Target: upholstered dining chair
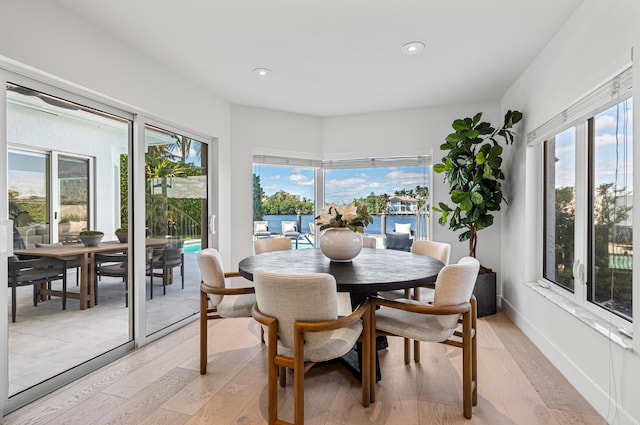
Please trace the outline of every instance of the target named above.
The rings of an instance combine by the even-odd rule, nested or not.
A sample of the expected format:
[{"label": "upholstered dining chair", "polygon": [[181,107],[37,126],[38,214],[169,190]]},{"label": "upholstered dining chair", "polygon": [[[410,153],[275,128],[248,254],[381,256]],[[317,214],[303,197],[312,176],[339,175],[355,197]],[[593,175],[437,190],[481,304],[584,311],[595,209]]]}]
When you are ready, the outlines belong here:
[{"label": "upholstered dining chair", "polygon": [[369,236],[364,236],[362,237],[363,241],[363,248],[376,248],[377,244],[377,240],[375,237]]},{"label": "upholstered dining chair", "polygon": [[[477,315],[476,300],[472,293],[479,270],[479,261],[471,257],[464,257],[456,264],[446,266],[439,272],[436,283],[433,304],[414,300],[390,300],[377,296],[371,297],[373,310],[371,325],[377,335],[394,336],[429,342],[439,342],[462,348],[463,413],[465,418],[470,419],[472,415],[472,406],[477,404],[477,364],[476,327]],[[373,383],[370,393],[372,401],[375,400],[375,386]],[[371,355],[372,368],[375,367],[375,356]]]},{"label": "upholstered dining chair", "polygon": [[267,328],[268,408],[268,424],[292,424],[278,418],[277,382],[279,373],[281,387],[286,385],[286,369],[293,369],[294,425],[304,424],[304,373],[316,363],[337,358],[349,352],[362,335],[362,403],[365,407],[369,406],[372,374],[371,365],[371,335],[369,301],[365,300],[354,312],[347,316],[338,318],[337,311],[337,288],[335,279],[331,274],[319,273],[290,275],[274,273],[258,269],[253,274],[257,301],[252,311],[253,318]]},{"label": "upholstered dining chair", "polygon": [[[449,264],[451,245],[447,243],[424,240],[416,240],[411,247],[411,252],[417,254],[428,256],[437,259],[445,265]],[[434,293],[434,289],[429,287],[418,287],[413,289],[413,295],[410,289],[380,292],[381,296],[388,299],[399,299],[403,298],[407,299],[411,298],[428,302],[433,301]],[[405,353],[404,358],[405,364],[410,363],[410,340],[405,337],[404,344]],[[420,362],[420,342],[416,340],[413,345],[414,347],[414,362]]]},{"label": "upholstered dining chair", "polygon": [[[197,254],[197,260],[202,279],[200,287],[200,374],[206,374],[207,370],[208,346],[208,329],[207,324],[209,320],[238,317],[251,317],[251,309],[256,301],[253,287],[249,286],[251,282],[244,280],[238,272],[224,272],[221,255],[215,248],[205,248]],[[235,287],[227,286],[226,278],[241,278],[245,287]]]},{"label": "upholstered dining chair", "polygon": [[255,254],[258,254],[266,252],[284,250],[292,250],[292,243],[290,238],[284,237],[278,237],[276,238],[262,239],[258,239],[254,240],[254,248]]},{"label": "upholstered dining chair", "polygon": [[[414,242],[411,248],[411,252],[431,257],[436,259],[443,263],[445,266],[449,264],[451,248],[450,244],[442,242],[423,240],[419,240]],[[434,298],[434,289],[430,287],[418,287],[413,289],[413,298],[417,300],[422,300],[430,303]],[[416,340],[414,342],[414,362],[420,362],[420,341]],[[405,340],[405,354],[410,349],[408,348],[409,340]],[[408,359],[405,357],[405,363],[408,363]]]}]

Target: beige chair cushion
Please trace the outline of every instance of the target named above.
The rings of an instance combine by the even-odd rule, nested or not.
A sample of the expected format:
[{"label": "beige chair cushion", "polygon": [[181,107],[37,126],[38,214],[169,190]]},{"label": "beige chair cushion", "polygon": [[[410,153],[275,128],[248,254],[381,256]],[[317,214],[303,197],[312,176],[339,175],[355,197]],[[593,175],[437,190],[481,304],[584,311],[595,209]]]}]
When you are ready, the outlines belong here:
[{"label": "beige chair cushion", "polygon": [[363,247],[366,248],[376,248],[377,244],[377,240],[375,237],[367,236],[363,236]]},{"label": "beige chair cushion", "polygon": [[[258,307],[263,314],[274,317],[278,320],[278,352],[286,356],[293,356],[294,336],[294,321],[314,321],[333,320],[337,318],[337,292],[335,278],[328,274],[283,275],[259,270],[254,270],[254,280]],[[305,361],[325,361],[344,355],[352,348],[362,331],[362,324],[359,322],[349,328],[333,331],[305,333]]]},{"label": "beige chair cushion", "polygon": [[[211,305],[217,308],[218,314],[222,317],[251,317],[251,307],[256,303],[255,294],[233,295],[224,295],[212,294],[207,292],[207,288],[226,288],[226,283],[221,256],[217,250],[212,248],[205,248],[197,254],[197,260],[200,270],[202,279],[201,290],[207,294],[210,301]],[[243,278],[231,279],[232,280],[241,280],[243,287],[251,286],[251,282]]]},{"label": "beige chair cushion", "polygon": [[[433,315],[409,312],[397,309],[382,307],[376,313],[376,325],[377,329],[415,340],[440,342],[448,338],[452,335],[458,324],[460,314],[444,315]],[[479,269],[479,262],[473,257],[464,257],[457,264],[445,266],[438,274],[433,302],[434,306],[445,306],[461,304],[469,301],[473,290]],[[426,304],[424,300],[418,301],[401,299],[397,301],[414,304]]]},{"label": "beige chair cushion", "polygon": [[255,294],[245,294],[241,295],[225,295],[216,307],[219,315],[224,318],[239,317],[251,317],[251,309],[256,302]]},{"label": "beige chair cushion", "polygon": [[451,245],[447,243],[438,242],[423,240],[418,240],[413,243],[411,248],[411,252],[422,255],[431,257],[441,261],[444,265],[448,265],[449,263],[451,249]]},{"label": "beige chair cushion", "polygon": [[288,250],[292,249],[292,243],[290,238],[284,237],[276,237],[278,238],[260,239],[256,239],[254,242],[254,248],[255,254],[258,254],[266,252],[284,250]]}]

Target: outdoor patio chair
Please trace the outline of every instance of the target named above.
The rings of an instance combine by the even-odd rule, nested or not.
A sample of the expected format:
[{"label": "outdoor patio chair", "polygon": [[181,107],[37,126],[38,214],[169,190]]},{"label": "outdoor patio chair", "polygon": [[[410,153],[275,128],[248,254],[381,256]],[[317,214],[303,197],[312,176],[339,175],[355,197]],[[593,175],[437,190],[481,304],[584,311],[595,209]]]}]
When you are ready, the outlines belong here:
[{"label": "outdoor patio chair", "polygon": [[[79,271],[80,265],[80,260],[66,260],[67,269],[75,269],[76,273],[76,286],[79,286],[79,279],[80,275]],[[35,246],[37,248],[63,246],[63,242],[58,242],[54,243],[36,243]]]},{"label": "outdoor patio chair", "polygon": [[410,233],[399,233],[393,232],[391,233],[386,233],[384,241],[386,249],[390,249],[404,251],[409,252],[413,241],[410,237]]},{"label": "outdoor patio chair", "polygon": [[[464,257],[457,264],[445,266],[439,273],[437,278],[433,303],[422,302],[413,300],[390,300],[377,296],[371,297],[373,313],[371,325],[377,336],[395,336],[427,342],[439,342],[462,348],[462,375],[463,413],[465,418],[470,419],[472,415],[472,406],[477,404],[477,359],[476,332],[477,310],[475,298],[472,293],[479,270],[479,261],[471,257]],[[375,401],[375,384],[371,386],[371,398]],[[375,366],[375,356],[371,355],[371,363]],[[417,374],[423,369],[416,369]]]},{"label": "outdoor patio chair", "polygon": [[101,277],[116,277],[122,279],[125,287],[125,304],[128,308],[128,253],[96,253],[94,256],[95,267],[94,286],[94,304],[98,306],[98,283]]},{"label": "outdoor patio chair", "polygon": [[[184,250],[182,240],[181,242],[169,244],[162,248],[154,248],[151,263],[150,261],[149,272],[151,279],[150,294],[150,298],[153,299],[153,276],[162,276],[163,295],[166,295],[166,287],[169,282],[173,268],[180,267],[181,279],[181,288],[184,289]],[[161,270],[160,273],[154,271],[156,270]]]},{"label": "outdoor patio chair", "polygon": [[338,358],[349,352],[358,340],[362,340],[362,403],[364,407],[369,406],[372,371],[370,366],[371,348],[369,301],[365,300],[354,312],[347,316],[338,318],[337,311],[337,288],[335,279],[332,275],[324,273],[301,274],[293,275],[273,273],[262,270],[255,270],[254,275],[256,302],[252,310],[252,316],[262,325],[266,327],[267,339],[268,407],[268,424],[286,424],[290,423],[278,418],[277,382],[279,376],[280,386],[286,386],[286,368],[293,369],[294,419],[293,424],[304,424],[304,374],[316,363]]},{"label": "outdoor patio chair", "polygon": [[62,280],[62,309],[66,310],[66,261],[55,258],[46,258],[22,259],[14,255],[8,259],[8,284],[12,291],[12,322],[16,322],[17,298],[16,288],[23,286],[33,285],[33,300],[34,306],[37,306],[39,296],[38,291],[39,286],[45,284],[51,290],[51,282],[57,280]]},{"label": "outdoor patio chair", "polygon": [[296,249],[298,248],[298,239],[301,233],[299,231],[297,224],[297,222],[293,221],[281,221],[281,234],[286,237],[290,238],[293,241],[295,241]]},{"label": "outdoor patio chair", "polygon": [[254,234],[253,232],[254,238],[269,237],[271,236],[271,232],[269,230],[268,222],[266,221],[254,221]]}]

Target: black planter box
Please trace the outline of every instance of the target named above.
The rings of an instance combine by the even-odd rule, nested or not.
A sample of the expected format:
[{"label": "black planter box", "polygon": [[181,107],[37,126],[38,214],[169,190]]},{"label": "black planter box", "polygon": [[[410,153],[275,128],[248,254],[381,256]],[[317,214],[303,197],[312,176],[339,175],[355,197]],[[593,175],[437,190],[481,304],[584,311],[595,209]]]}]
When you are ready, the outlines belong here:
[{"label": "black planter box", "polygon": [[480,274],[479,273],[473,292],[477,300],[477,316],[481,317],[497,313],[496,312],[496,272]]}]

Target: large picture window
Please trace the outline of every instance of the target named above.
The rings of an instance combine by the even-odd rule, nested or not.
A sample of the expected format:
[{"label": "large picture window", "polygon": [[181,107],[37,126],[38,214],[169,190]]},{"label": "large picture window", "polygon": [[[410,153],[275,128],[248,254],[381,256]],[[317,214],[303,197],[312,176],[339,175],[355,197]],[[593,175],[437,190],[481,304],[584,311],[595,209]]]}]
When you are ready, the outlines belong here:
[{"label": "large picture window", "polygon": [[[596,312],[615,316],[622,322],[632,320],[633,284],[632,280],[633,262],[633,125],[632,120],[633,100],[630,96],[630,68],[567,111],[556,121],[545,126],[558,129],[551,133],[548,128],[538,129],[553,134],[544,139],[544,203],[543,278],[572,293],[575,301]],[[566,127],[560,122],[569,122]]]},{"label": "large picture window", "polygon": [[253,238],[288,236],[294,243],[294,249],[313,247],[316,234],[314,224],[318,209],[325,206],[355,203],[366,205],[373,218],[373,223],[366,227],[365,233],[378,238],[381,248],[385,233],[397,231],[410,232],[416,238],[427,239],[429,235],[430,188],[431,156],[391,158],[376,158],[330,161],[323,161],[264,156],[255,156],[253,168]]}]

